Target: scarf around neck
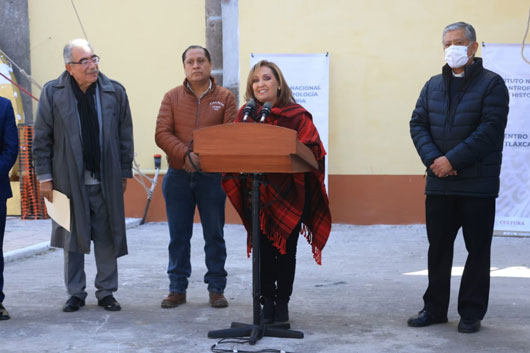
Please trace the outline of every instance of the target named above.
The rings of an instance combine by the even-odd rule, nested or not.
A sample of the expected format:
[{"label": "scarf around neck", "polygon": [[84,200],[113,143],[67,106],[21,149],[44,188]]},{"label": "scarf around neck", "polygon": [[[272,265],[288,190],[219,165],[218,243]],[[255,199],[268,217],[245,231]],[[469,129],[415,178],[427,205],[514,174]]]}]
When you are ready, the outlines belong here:
[{"label": "scarf around neck", "polygon": [[70,75],[70,81],[74,95],[76,99],[80,122],[82,140],[83,154],[83,158],[85,169],[89,171],[92,177],[101,180],[100,165],[101,156],[100,155],[100,146],[99,135],[100,131],[97,110],[96,111],[95,96],[97,82],[91,85],[84,94],[74,78]]}]

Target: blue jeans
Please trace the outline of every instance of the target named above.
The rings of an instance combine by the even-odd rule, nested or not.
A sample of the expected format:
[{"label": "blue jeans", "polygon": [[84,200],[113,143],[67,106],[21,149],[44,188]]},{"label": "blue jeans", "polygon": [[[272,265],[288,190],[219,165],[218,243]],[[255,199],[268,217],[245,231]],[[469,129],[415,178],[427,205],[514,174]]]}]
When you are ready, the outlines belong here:
[{"label": "blue jeans", "polygon": [[205,243],[204,249],[207,271],[204,277],[204,282],[208,284],[209,292],[223,293],[226,286],[227,274],[224,268],[226,257],[226,250],[223,229],[225,221],[225,208],[226,196],[221,186],[221,175],[217,173],[189,173],[185,171],[169,168],[163,180],[162,189],[165,200],[168,223],[170,233],[168,275],[170,281],[169,292],[185,293],[188,286],[188,279],[191,274],[190,249],[190,242],[192,235],[195,206],[199,210]]},{"label": "blue jeans", "polygon": [[4,233],[6,221],[6,199],[0,201],[0,304],[2,303],[5,297],[3,290],[4,281],[3,272],[4,268],[3,247],[3,243]]}]

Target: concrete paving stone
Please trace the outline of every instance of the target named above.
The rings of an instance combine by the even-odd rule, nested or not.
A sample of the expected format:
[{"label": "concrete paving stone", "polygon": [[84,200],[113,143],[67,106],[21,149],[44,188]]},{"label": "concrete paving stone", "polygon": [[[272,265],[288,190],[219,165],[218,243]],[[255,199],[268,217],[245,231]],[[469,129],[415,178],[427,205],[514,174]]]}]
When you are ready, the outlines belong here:
[{"label": "concrete paving stone", "polygon": [[[294,292],[289,308],[292,328],[304,332],[305,339],[285,339],[265,337],[254,346],[229,344],[225,348],[254,351],[271,348],[300,353],[389,352],[530,352],[530,278],[511,275],[510,269],[530,268],[530,238],[493,238],[492,267],[504,270],[503,277],[492,277],[489,311],[484,321],[482,330],[475,334],[461,334],[456,331],[459,318],[455,307],[460,276],[453,276],[449,323],[423,328],[408,328],[406,322],[407,318],[420,310],[427,279],[426,275],[405,275],[427,269],[427,243],[424,225],[398,226],[366,226],[334,225],[330,239],[323,253],[323,266],[318,266],[313,260],[309,246],[302,236],[299,241]],[[246,233],[241,225],[227,225],[225,229],[228,257],[226,266],[229,276],[225,293],[231,306],[225,309],[214,309],[209,306],[207,289],[203,281],[205,271],[203,245],[200,225],[195,225],[192,243],[192,273],[188,290],[188,303],[174,309],[160,309],[160,302],[168,294],[168,280],[166,276],[168,235],[167,223],[150,223],[128,230],[129,254],[119,259],[120,286],[116,296],[123,309],[119,312],[108,312],[97,306],[92,283],[95,275],[94,256],[86,256],[86,267],[88,291],[87,306],[74,313],[62,313],[61,308],[67,298],[63,282],[63,252],[55,251],[7,263],[5,269],[5,304],[12,316],[11,320],[0,322],[0,352],[176,352],[181,353],[210,352],[210,347],[219,340],[207,338],[207,331],[229,327],[231,321],[252,323],[251,260],[246,257]],[[454,266],[463,266],[466,253],[461,234],[456,241]]]},{"label": "concrete paving stone", "polygon": [[17,250],[37,244],[45,242],[49,242],[50,238],[51,224],[49,219],[45,220],[23,220],[18,217],[7,217],[6,222],[6,226],[4,234],[3,250],[4,254],[14,250]]},{"label": "concrete paving stone", "polygon": [[[41,220],[24,220],[18,217],[8,217],[7,219],[3,245],[4,259],[6,263],[33,256],[42,254],[49,251],[53,251],[55,249],[50,247],[51,227],[51,219]],[[126,218],[126,225],[127,229],[139,226],[141,219],[135,218]]]}]

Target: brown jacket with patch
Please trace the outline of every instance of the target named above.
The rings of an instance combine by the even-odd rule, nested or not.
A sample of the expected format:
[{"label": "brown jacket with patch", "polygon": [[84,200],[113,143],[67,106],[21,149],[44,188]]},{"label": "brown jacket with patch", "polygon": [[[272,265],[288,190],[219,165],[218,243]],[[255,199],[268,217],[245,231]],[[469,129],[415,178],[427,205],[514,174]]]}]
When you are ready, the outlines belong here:
[{"label": "brown jacket with patch", "polygon": [[227,89],[217,85],[214,78],[210,77],[212,84],[211,89],[201,98],[197,97],[188,87],[187,80],[181,85],[167,92],[163,98],[157,119],[155,137],[156,144],[166,153],[169,166],[175,169],[183,169],[185,158],[194,130],[215,125],[233,122],[237,113],[237,108],[234,95]]}]

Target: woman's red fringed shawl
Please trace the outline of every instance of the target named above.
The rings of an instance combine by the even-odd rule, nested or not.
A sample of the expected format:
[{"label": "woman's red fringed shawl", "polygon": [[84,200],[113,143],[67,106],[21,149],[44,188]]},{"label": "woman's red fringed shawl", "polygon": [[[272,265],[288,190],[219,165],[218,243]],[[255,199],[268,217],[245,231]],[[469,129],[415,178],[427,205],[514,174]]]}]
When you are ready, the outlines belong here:
[{"label": "woman's red fringed shawl", "polygon": [[[283,254],[285,253],[286,241],[300,221],[303,213],[305,198],[305,182],[309,182],[310,208],[304,218],[301,231],[311,246],[314,258],[317,263],[321,265],[321,253],[327,241],[331,228],[331,217],[328,199],[324,182],[325,172],[325,157],[326,153],[312,120],[311,114],[298,104],[293,104],[283,107],[274,107],[265,121],[266,124],[277,125],[298,131],[298,139],[311,149],[319,165],[319,169],[308,172],[309,176],[305,178],[303,173],[288,174],[284,173],[268,173],[263,176],[265,184],[260,185],[260,225],[262,233],[273,242],[274,246]],[[251,190],[251,180],[240,179],[240,174],[227,174],[223,179],[223,188],[242,220],[248,234],[247,240],[248,256],[251,250],[251,220],[249,190]],[[236,123],[241,122],[243,118],[243,106],[236,117]],[[258,115],[261,109],[259,106]]]}]

